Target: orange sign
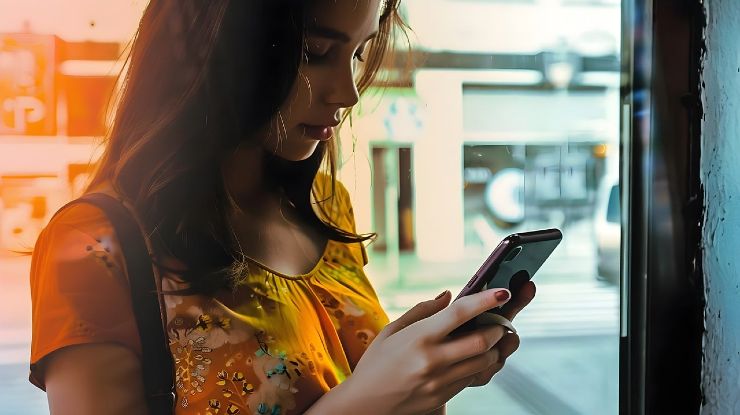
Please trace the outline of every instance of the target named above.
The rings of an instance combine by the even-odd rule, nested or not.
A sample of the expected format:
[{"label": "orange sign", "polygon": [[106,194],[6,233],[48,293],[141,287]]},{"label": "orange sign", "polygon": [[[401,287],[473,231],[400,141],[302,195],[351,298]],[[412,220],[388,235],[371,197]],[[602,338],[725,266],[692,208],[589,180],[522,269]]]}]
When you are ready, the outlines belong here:
[{"label": "orange sign", "polygon": [[0,134],[13,135],[56,135],[56,56],[58,41],[54,35],[20,34],[0,34]]}]

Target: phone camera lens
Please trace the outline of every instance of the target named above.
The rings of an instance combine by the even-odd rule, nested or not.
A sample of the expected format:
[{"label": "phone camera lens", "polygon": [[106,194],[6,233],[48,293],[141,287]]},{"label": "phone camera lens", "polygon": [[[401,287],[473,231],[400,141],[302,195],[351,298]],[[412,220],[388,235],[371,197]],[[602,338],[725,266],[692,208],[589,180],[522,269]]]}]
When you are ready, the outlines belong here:
[{"label": "phone camera lens", "polygon": [[506,262],[510,261],[514,259],[519,255],[522,250],[522,246],[518,246],[512,250],[506,257],[504,261]]}]

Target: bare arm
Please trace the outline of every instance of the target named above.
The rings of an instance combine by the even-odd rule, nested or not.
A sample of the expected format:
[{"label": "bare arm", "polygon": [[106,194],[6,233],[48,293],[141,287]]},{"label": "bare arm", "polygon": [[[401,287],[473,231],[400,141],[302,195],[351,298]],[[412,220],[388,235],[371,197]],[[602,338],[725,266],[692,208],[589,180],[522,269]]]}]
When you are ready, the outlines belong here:
[{"label": "bare arm", "polygon": [[111,415],[124,414],[147,414],[140,361],[133,351],[121,345],[110,343],[98,343],[69,346],[57,350],[45,358],[46,369],[45,373],[47,396],[51,415],[65,415],[72,414],[81,415],[106,413]]}]

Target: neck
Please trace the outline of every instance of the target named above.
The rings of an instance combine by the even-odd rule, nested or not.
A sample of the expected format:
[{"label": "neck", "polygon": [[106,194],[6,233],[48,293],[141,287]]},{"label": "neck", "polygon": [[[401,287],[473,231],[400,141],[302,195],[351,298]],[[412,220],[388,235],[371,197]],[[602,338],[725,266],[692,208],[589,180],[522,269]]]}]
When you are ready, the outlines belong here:
[{"label": "neck", "polygon": [[241,146],[221,164],[225,187],[240,209],[251,216],[262,217],[270,213],[279,210],[280,202],[284,197],[279,188],[270,182],[264,173],[264,150],[258,146]]}]

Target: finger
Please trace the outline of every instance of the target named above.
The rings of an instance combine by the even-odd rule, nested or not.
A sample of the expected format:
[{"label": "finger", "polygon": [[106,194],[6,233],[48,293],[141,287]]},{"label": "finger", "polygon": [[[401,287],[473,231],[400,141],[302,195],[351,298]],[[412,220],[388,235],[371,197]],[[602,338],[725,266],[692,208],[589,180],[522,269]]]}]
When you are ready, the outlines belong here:
[{"label": "finger", "polygon": [[494,312],[503,316],[510,320],[513,320],[519,312],[529,304],[533,299],[536,293],[536,286],[531,280],[522,285],[521,289],[517,293],[517,295],[513,298],[500,310]]},{"label": "finger", "polygon": [[504,327],[499,325],[493,325],[474,330],[459,336],[454,337],[440,345],[435,353],[435,358],[447,365],[451,363],[460,362],[484,354],[500,341],[506,332]]},{"label": "finger", "polygon": [[472,375],[461,379],[442,387],[436,394],[438,396],[442,398],[446,402],[471,384],[476,379],[476,375]]},{"label": "finger", "polygon": [[496,346],[481,354],[466,359],[448,367],[444,368],[444,372],[438,373],[437,380],[443,384],[448,384],[453,383],[461,379],[469,377],[473,375],[479,374],[500,361],[500,351]]},{"label": "finger", "polygon": [[483,371],[478,374],[475,381],[470,386],[474,387],[479,386],[483,386],[489,383],[492,377],[503,368],[509,356],[517,350],[520,344],[519,335],[512,333],[505,335],[496,345],[494,348],[499,350],[498,361],[493,364]]},{"label": "finger", "polygon": [[500,358],[504,360],[514,353],[519,348],[520,344],[520,339],[518,335],[514,333],[510,333],[505,335],[504,335],[502,339],[497,343],[495,347],[499,350],[500,354]]},{"label": "finger", "polygon": [[520,343],[520,339],[518,335],[514,333],[510,333],[503,336],[503,338],[498,342],[494,348],[499,350],[498,361],[491,365],[486,369],[478,374],[475,381],[470,386],[472,387],[483,386],[489,383],[493,376],[503,368],[508,357],[512,355],[519,347]]},{"label": "finger", "polygon": [[501,289],[490,289],[463,297],[453,301],[451,305],[444,310],[433,317],[423,321],[424,325],[424,331],[430,333],[427,339],[436,340],[440,340],[446,337],[451,331],[480,314],[495,307],[498,307],[506,303],[511,297],[509,290],[503,288]]},{"label": "finger", "polygon": [[417,304],[397,319],[385,326],[383,330],[378,334],[377,338],[385,338],[409,326],[418,321],[423,320],[437,313],[445,308],[448,304],[451,297],[449,290],[445,290],[438,298],[421,302]]},{"label": "finger", "polygon": [[484,386],[488,384],[494,375],[501,371],[505,363],[505,358],[504,360],[500,360],[477,374],[475,380],[468,386],[473,387]]}]

